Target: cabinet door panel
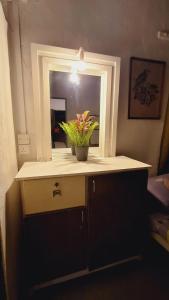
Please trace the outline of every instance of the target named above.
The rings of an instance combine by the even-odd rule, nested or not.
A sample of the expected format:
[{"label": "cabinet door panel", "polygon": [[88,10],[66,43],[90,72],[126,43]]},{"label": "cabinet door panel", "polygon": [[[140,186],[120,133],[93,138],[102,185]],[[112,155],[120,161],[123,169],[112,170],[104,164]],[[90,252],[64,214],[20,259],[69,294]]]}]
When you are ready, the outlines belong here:
[{"label": "cabinet door panel", "polygon": [[121,173],[89,177],[89,199],[88,205],[89,227],[89,264],[91,269],[94,268],[109,264],[117,260],[126,258],[133,255],[139,254],[140,251],[143,244],[146,223],[144,209],[144,203],[147,178],[147,173],[144,171]]},{"label": "cabinet door panel", "polygon": [[86,241],[85,208],[75,208],[54,213],[42,214],[26,218],[24,221],[25,249],[25,256],[27,260],[28,280],[31,285],[50,280],[58,276],[62,276],[82,269],[86,267]]}]

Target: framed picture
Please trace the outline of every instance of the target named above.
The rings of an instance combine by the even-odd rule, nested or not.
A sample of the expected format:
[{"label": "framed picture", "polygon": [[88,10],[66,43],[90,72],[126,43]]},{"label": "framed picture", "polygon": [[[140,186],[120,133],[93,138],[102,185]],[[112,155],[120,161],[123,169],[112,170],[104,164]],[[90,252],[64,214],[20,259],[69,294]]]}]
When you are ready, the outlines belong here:
[{"label": "framed picture", "polygon": [[160,119],[161,107],[161,103],[163,95],[163,84],[164,80],[165,68],[166,63],[162,61],[157,61],[139,58],[131,57],[130,62],[130,75],[129,96],[128,119]]}]

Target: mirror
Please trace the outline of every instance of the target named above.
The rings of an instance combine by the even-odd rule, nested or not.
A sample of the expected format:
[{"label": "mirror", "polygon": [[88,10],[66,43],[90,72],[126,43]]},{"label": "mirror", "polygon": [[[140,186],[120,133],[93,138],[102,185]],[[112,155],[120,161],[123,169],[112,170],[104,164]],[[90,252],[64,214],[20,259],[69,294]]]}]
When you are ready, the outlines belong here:
[{"label": "mirror", "polygon": [[[50,92],[50,105],[51,127],[51,148],[61,148],[70,147],[67,137],[59,125],[60,122],[66,122],[76,118],[76,113],[82,113],[87,110],[90,110],[90,115],[95,117],[99,122],[100,116],[100,95],[101,77],[92,75],[78,74],[78,82],[71,82],[71,72],[51,71],[49,72]],[[94,130],[94,131],[92,136],[90,140],[90,147],[99,147],[99,128]]]},{"label": "mirror", "polygon": [[[69,49],[52,46],[36,44],[31,44],[32,76],[33,83],[34,117],[35,121],[36,155],[38,161],[48,161],[52,159],[56,160],[56,153],[55,149],[51,149],[51,126],[50,103],[50,98],[55,97],[55,95],[50,94],[50,86],[49,82],[51,71],[60,72],[70,72],[72,69],[72,65],[78,61],[77,56],[77,50],[73,49]],[[94,76],[99,77],[100,83],[100,91],[99,102],[100,100],[99,121],[100,125],[99,130],[99,147],[94,147],[92,151],[99,154],[102,157],[115,156],[116,152],[117,121],[118,113],[118,98],[119,90],[120,68],[120,58],[106,55],[88,52],[85,52],[85,59],[86,69],[79,72],[84,75],[90,75],[92,79]],[[56,97],[58,99],[66,99],[66,106],[69,103],[67,98],[62,94]],[[74,102],[72,106],[73,112],[75,114],[77,109]],[[69,110],[66,110],[66,117],[68,118],[67,114]],[[75,100],[80,99],[76,95]],[[74,95],[78,94],[77,89]],[[89,97],[85,99],[91,99],[90,102],[93,100]],[[87,109],[86,104],[83,109]],[[88,109],[92,112],[90,106]],[[82,103],[83,105],[86,100]]]}]

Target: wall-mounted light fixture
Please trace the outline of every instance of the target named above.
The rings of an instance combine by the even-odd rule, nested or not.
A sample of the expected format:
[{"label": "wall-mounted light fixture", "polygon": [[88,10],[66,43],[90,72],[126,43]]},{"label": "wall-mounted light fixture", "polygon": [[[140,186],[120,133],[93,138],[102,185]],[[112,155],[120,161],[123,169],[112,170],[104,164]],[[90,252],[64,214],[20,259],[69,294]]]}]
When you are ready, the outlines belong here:
[{"label": "wall-mounted light fixture", "polygon": [[85,70],[86,64],[85,66],[84,57],[84,49],[81,47],[80,47],[77,54],[79,60],[73,63],[71,72],[70,79],[71,82],[76,84],[79,85],[80,81],[80,79],[78,75],[78,72],[81,71]]},{"label": "wall-mounted light fixture", "polygon": [[79,61],[77,63],[77,68],[80,72],[81,71],[85,70],[86,66],[85,62],[84,61],[84,49],[81,47],[80,46],[78,53]]}]

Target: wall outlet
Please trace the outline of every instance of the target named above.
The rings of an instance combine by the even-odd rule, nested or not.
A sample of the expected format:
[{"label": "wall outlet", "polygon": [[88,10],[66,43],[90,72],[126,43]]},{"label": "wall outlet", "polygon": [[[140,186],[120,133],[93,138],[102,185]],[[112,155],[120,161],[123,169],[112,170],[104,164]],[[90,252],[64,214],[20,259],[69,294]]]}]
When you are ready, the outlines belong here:
[{"label": "wall outlet", "polygon": [[19,151],[19,154],[22,155],[26,155],[30,153],[30,146],[28,145],[19,145],[18,147]]},{"label": "wall outlet", "polygon": [[18,145],[29,145],[30,141],[29,140],[29,135],[27,134],[18,134]]}]

